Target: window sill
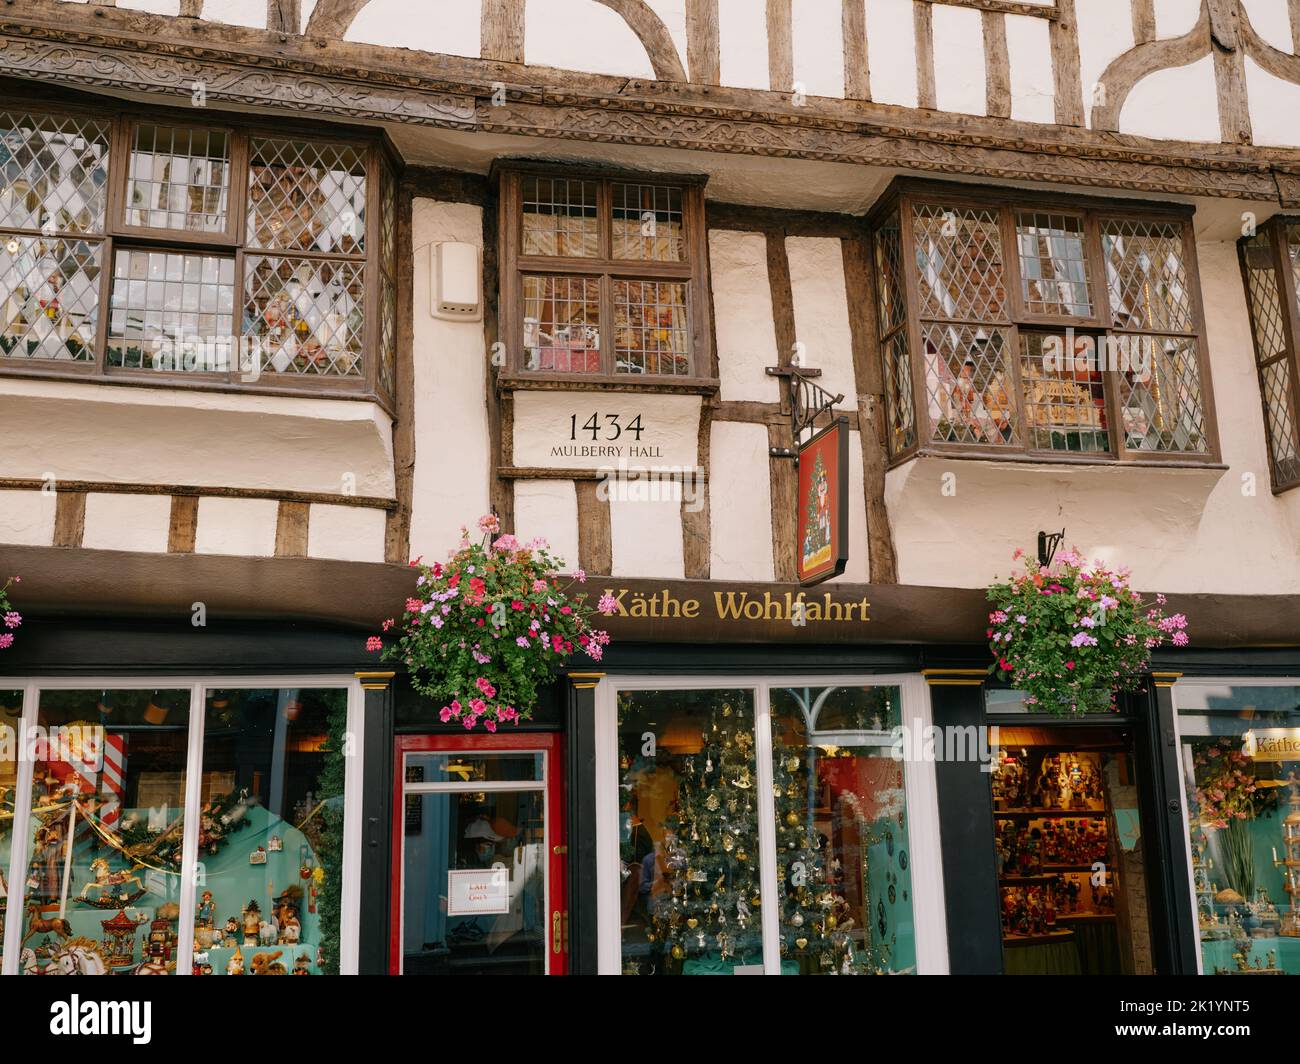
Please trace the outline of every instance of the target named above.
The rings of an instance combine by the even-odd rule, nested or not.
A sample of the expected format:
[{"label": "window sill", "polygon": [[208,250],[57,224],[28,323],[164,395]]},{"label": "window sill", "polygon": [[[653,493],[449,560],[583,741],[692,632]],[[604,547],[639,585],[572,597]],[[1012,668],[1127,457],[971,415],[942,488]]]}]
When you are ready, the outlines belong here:
[{"label": "window sill", "polygon": [[1044,452],[1007,452],[983,451],[922,447],[905,453],[891,460],[887,468],[891,471],[922,458],[992,463],[1044,468],[1087,467],[1098,469],[1123,469],[1127,468],[1204,470],[1220,472],[1228,470],[1228,465],[1208,457],[1198,458],[1178,456],[1118,459],[1112,456],[1071,453],[1051,454]]},{"label": "window sill", "polygon": [[529,391],[647,392],[651,393],[713,395],[720,389],[720,381],[715,378],[674,378],[631,375],[616,377],[576,374],[555,374],[539,375],[499,374],[496,381],[498,392]]},{"label": "window sill", "polygon": [[10,365],[0,358],[0,378],[64,382],[83,385],[104,385],[217,393],[235,395],[288,397],[302,399],[345,400],[374,403],[395,419],[395,404],[379,393],[365,390],[360,381],[355,384],[342,378],[293,378],[269,384],[233,382],[210,375],[191,375],[132,369],[112,369],[101,375],[96,373],[94,364],[85,362],[83,371]]}]

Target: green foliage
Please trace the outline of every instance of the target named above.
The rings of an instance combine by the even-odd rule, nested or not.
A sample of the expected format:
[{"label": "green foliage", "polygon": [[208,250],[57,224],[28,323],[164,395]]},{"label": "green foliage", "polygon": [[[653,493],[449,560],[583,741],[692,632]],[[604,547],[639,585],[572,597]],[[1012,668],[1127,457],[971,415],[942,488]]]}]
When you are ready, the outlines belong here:
[{"label": "green foliage", "polygon": [[[397,629],[398,640],[384,647],[382,637],[371,637],[367,647],[408,666],[414,688],[443,705],[439,714],[444,723],[456,719],[468,729],[482,721],[487,731],[496,731],[497,725],[529,718],[539,690],[577,646],[598,662],[610,637],[591,627],[592,610],[583,594],[570,596],[556,574],[563,565],[540,539],[521,546],[512,534],[490,541],[499,526],[491,514],[478,522],[484,536],[482,543],[471,543],[464,528],[460,548],[446,564],[418,565],[420,573],[416,595],[408,600],[401,618],[384,622],[384,630]],[[597,608],[612,614],[616,607],[607,595]],[[586,580],[580,569],[574,578]]]},{"label": "green foliage", "polygon": [[1186,618],[1181,614],[1163,615],[1163,595],[1150,608],[1128,585],[1128,569],[1111,570],[1100,562],[1090,565],[1074,551],[1063,552],[1052,567],[1043,568],[1033,561],[1026,561],[1024,571],[988,588],[988,598],[993,604],[988,632],[991,650],[998,659],[989,671],[1000,674],[1013,686],[1028,692],[1027,704],[1058,715],[1115,711],[1117,692],[1136,689],[1149,664],[1151,650],[1168,640],[1177,646],[1187,645]]},{"label": "green foliage", "polygon": [[328,729],[324,750],[325,762],[317,783],[317,795],[325,803],[320,812],[325,827],[316,846],[316,854],[325,876],[319,886],[318,901],[323,974],[338,974],[340,957],[339,937],[341,922],[341,908],[346,730],[347,711],[346,700],[340,699],[330,712],[327,723]]}]

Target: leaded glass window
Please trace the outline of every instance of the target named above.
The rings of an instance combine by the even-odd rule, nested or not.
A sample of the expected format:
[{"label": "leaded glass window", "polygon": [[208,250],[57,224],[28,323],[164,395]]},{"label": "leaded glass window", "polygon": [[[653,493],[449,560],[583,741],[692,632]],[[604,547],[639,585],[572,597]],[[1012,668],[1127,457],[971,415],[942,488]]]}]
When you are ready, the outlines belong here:
[{"label": "leaded glass window", "polygon": [[1172,208],[1138,211],[1054,201],[1048,196],[899,181],[873,219],[872,233],[887,442],[891,457],[899,459],[919,447],[987,453],[1092,456],[1099,460],[1158,458],[1208,459],[1215,456],[1200,309],[1187,213]]}]

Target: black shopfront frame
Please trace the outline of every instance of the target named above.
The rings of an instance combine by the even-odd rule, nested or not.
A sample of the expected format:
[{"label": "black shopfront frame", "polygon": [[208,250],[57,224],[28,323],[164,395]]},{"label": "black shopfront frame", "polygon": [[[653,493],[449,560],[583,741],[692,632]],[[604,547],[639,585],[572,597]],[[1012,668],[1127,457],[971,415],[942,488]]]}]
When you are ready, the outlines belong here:
[{"label": "black shopfront frame", "polygon": [[[336,674],[343,678],[360,677],[364,689],[359,972],[386,972],[390,924],[392,757],[394,735],[451,731],[397,670],[364,651],[365,631],[321,624],[216,620],[197,630],[185,620],[30,616],[15,644],[0,661],[0,685],[6,677],[229,676]],[[929,682],[934,726],[1024,725],[1025,716],[986,713],[983,647],[922,645],[798,646],[775,644],[672,644],[625,643],[612,646],[597,673],[577,662],[551,686],[523,731],[558,731],[565,734],[569,849],[569,969],[574,975],[597,973],[595,778],[595,685],[603,678],[630,675],[766,677],[855,674],[864,677],[919,671]],[[1159,974],[1196,974],[1198,940],[1189,883],[1172,686],[1179,676],[1300,676],[1300,649],[1199,650],[1157,655],[1147,689],[1122,698],[1120,714],[1069,721],[1071,728],[1122,727],[1133,731],[1143,838],[1153,841],[1145,854],[1153,961]],[[1002,958],[990,779],[975,760],[936,764],[949,963],[951,974],[1000,974]]]}]

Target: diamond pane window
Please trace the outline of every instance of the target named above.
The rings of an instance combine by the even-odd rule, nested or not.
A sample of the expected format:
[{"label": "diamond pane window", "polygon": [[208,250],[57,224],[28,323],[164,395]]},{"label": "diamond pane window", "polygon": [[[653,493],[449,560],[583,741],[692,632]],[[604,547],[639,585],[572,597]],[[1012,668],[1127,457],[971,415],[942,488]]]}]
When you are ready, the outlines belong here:
[{"label": "diamond pane window", "polygon": [[115,254],[108,331],[107,364],[114,367],[215,372],[225,372],[229,367],[231,340],[233,336],[234,264],[233,257],[194,253],[118,249]]},{"label": "diamond pane window", "polygon": [[1021,351],[1021,377],[1024,399],[1026,441],[1030,449],[1082,453],[1105,453],[1110,451],[1103,378],[1096,352],[1096,342],[1092,336],[1077,336],[1073,352],[1065,351],[1060,337],[1023,332],[1020,337]]},{"label": "diamond pane window", "polygon": [[349,146],[329,143],[252,137],[250,147],[247,238],[249,247],[291,251],[312,251],[348,255],[364,252],[366,208],[366,154]]},{"label": "diamond pane window", "polygon": [[1287,350],[1285,330],[1285,310],[1280,292],[1273,245],[1270,232],[1265,230],[1257,233],[1255,237],[1243,242],[1243,257],[1247,286],[1247,293],[1253,320],[1257,362],[1264,363]]},{"label": "diamond pane window", "polygon": [[381,279],[381,285],[379,309],[379,321],[380,327],[378,377],[379,388],[385,394],[391,397],[395,395],[396,336],[397,330],[396,297],[395,285],[388,276],[384,275]]},{"label": "diamond pane window", "polygon": [[346,377],[360,376],[363,368],[364,309],[363,265],[359,262],[248,255],[245,259],[243,335],[260,340],[263,371],[291,375]]},{"label": "diamond pane window", "polygon": [[880,334],[886,335],[906,323],[907,310],[904,292],[904,282],[902,268],[902,245],[897,216],[893,216],[876,232],[874,241],[879,307]]},{"label": "diamond pane window", "polygon": [[613,243],[613,257],[617,259],[673,261],[682,261],[685,257],[682,199],[681,189],[654,185],[616,183],[612,185]]},{"label": "diamond pane window", "polygon": [[912,446],[916,441],[914,418],[911,366],[905,333],[899,332],[888,341],[885,349],[886,357],[885,398],[889,429],[889,445],[891,454],[897,454]]},{"label": "diamond pane window", "polygon": [[109,125],[107,121],[66,115],[0,112],[0,228],[40,230],[50,221],[58,232],[93,234],[103,232],[108,178],[109,146]]},{"label": "diamond pane window", "polygon": [[[1293,347],[1297,318],[1292,316],[1287,295],[1288,271],[1294,276],[1300,265],[1300,227],[1280,219],[1263,224],[1254,234],[1239,241],[1240,258],[1252,323],[1256,365],[1265,420],[1273,486],[1280,489],[1300,483],[1300,420],[1297,416],[1295,351]],[[1294,309],[1300,313],[1300,301]]]},{"label": "diamond pane window", "polygon": [[916,265],[919,280],[921,317],[981,322],[1001,322],[1007,319],[1004,267],[998,213],[991,209],[949,208],[938,205],[920,205],[916,209],[913,221]]},{"label": "diamond pane window", "polygon": [[396,276],[397,264],[396,241],[397,217],[397,196],[396,181],[389,166],[385,165],[381,167],[381,263],[385,271],[392,276]]},{"label": "diamond pane window", "polygon": [[613,283],[615,318],[615,371],[619,373],[681,375],[689,374],[688,333],[686,285],[678,282],[620,280]]},{"label": "diamond pane window", "polygon": [[1192,298],[1183,251],[1183,229],[1181,225],[1121,219],[1102,220],[1102,243],[1113,323],[1116,328],[1138,331],[1192,332],[1195,328]]},{"label": "diamond pane window", "polygon": [[1300,314],[1300,222],[1286,226],[1287,244],[1287,250],[1294,282],[1293,287],[1296,293],[1296,306],[1297,314]]},{"label": "diamond pane window", "polygon": [[1007,445],[1015,439],[1014,379],[1010,359],[1009,331],[1004,329],[985,329],[976,326],[927,324],[922,331],[928,409],[935,442]]},{"label": "diamond pane window", "polygon": [[76,361],[94,361],[102,246],[99,242],[10,235],[0,246],[0,358]]},{"label": "diamond pane window", "polygon": [[1204,453],[1208,448],[1205,432],[1203,397],[1196,340],[1183,338],[1142,336],[1130,353],[1132,369],[1120,374],[1120,404],[1125,444],[1130,450]]},{"label": "diamond pane window", "polygon": [[225,131],[201,128],[186,128],[142,123],[135,128],[126,195],[126,225],[138,227],[216,233],[223,232],[227,227],[230,174],[230,137]]},{"label": "diamond pane window", "polygon": [[1084,239],[1084,222],[1080,216],[1048,212],[1018,211],[1017,216],[1017,235],[1023,298],[1026,310],[1031,314],[1089,317],[1093,313]]},{"label": "diamond pane window", "polygon": [[523,215],[523,255],[567,257],[595,257],[599,255],[598,183],[592,181],[538,177],[526,177],[521,183]]},{"label": "diamond pane window", "polygon": [[527,369],[572,373],[600,373],[601,367],[599,324],[599,280],[589,277],[543,276],[530,275],[523,278],[524,330],[523,342]]}]

